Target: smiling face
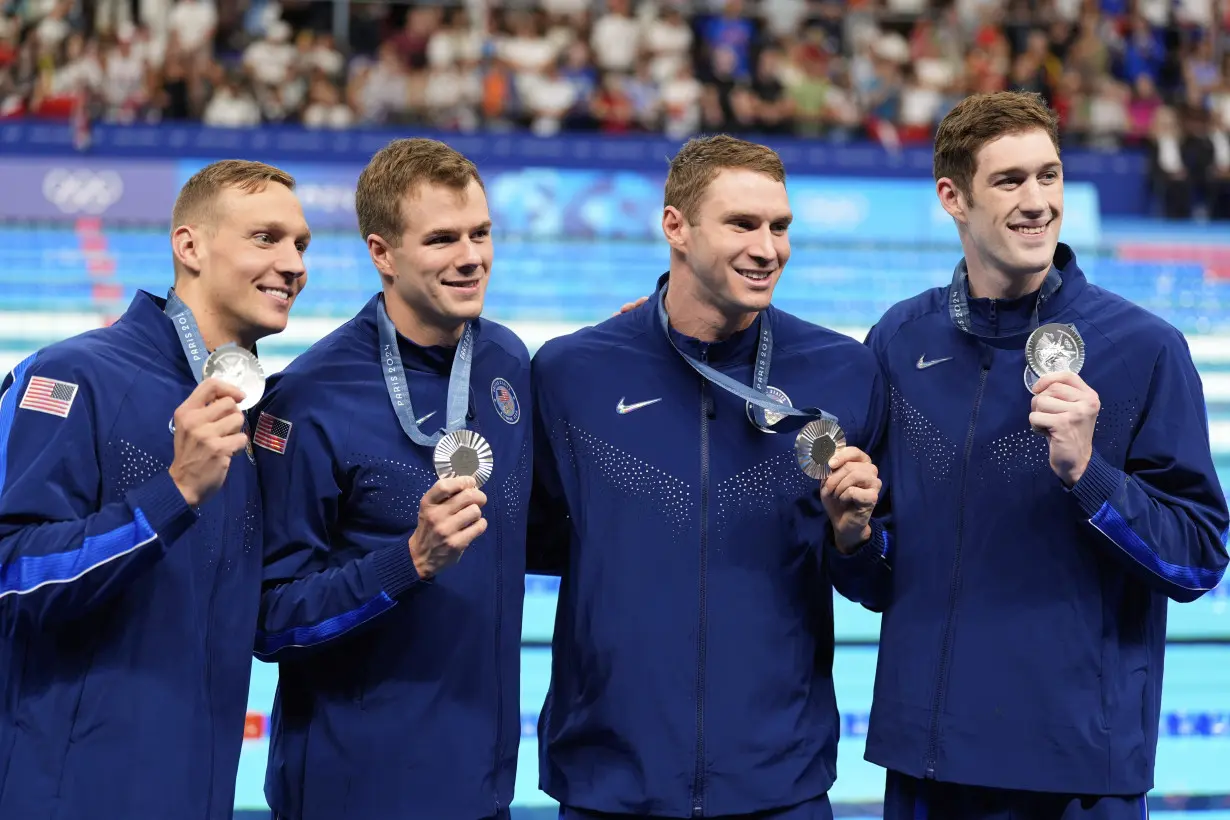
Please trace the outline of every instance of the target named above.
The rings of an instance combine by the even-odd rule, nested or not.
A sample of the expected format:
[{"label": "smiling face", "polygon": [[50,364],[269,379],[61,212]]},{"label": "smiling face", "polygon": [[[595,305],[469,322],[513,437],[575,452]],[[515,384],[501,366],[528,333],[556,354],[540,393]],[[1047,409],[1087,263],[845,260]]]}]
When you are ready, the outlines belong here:
[{"label": "smiling face", "polygon": [[250,348],[257,340],[285,330],[293,303],[306,284],[306,269],[303,257],[311,237],[299,200],[288,187],[273,181],[251,190],[231,186],[220,189],[202,213],[201,220],[177,226],[172,238],[179,272],[176,282],[177,293],[191,306],[211,347],[231,340]]},{"label": "smiling face", "polygon": [[719,171],[707,188],[697,208],[694,222],[689,222],[675,208],[667,208],[664,217],[664,232],[692,275],[694,294],[704,303],[726,318],[751,316],[769,307],[774,289],[790,256],[788,229],[792,216],[784,183],[759,172],[742,168],[728,168]]},{"label": "smiling face", "polygon": [[720,340],[750,325],[759,312],[769,307],[775,287],[790,256],[788,230],[792,217],[785,185],[786,172],[779,156],[771,148],[725,135],[689,139],[672,160],[664,191],[663,233],[671,248],[670,285],[666,294],[671,324],[676,330],[705,341]]},{"label": "smiling face", "polygon": [[936,185],[943,205],[959,224],[972,277],[977,267],[993,279],[1014,282],[1044,274],[1052,263],[1062,222],[1063,198],[1063,179],[1061,162],[1049,135],[1040,128],[1024,132],[1006,134],[984,144],[978,151],[968,194],[961,192],[949,178],[941,179]]},{"label": "smiling face", "polygon": [[386,308],[401,331],[420,344],[449,344],[459,338],[465,322],[480,317],[493,258],[490,217],[485,192],[473,178],[466,187],[460,189],[443,184],[423,183],[406,195],[402,203],[404,230],[395,245],[375,233],[368,238],[370,255],[385,283]]}]

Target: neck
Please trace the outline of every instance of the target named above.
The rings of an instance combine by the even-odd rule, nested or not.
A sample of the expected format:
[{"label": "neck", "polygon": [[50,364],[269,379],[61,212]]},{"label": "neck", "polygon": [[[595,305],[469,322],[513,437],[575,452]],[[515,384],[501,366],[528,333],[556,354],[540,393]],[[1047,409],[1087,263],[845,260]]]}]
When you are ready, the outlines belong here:
[{"label": "neck", "polygon": [[672,270],[665,300],[670,326],[683,335],[708,343],[720,342],[751,326],[758,314],[754,311],[724,311],[720,307],[705,299],[693,276],[679,276]]},{"label": "neck", "polygon": [[454,347],[459,343],[465,327],[465,321],[451,320],[444,322],[433,322],[418,313],[387,287],[384,291],[385,309],[396,330],[403,336],[421,347],[441,346],[446,347]]},{"label": "neck", "polygon": [[207,350],[212,351],[224,345],[232,343],[250,350],[258,340],[257,335],[237,326],[236,320],[217,308],[196,288],[194,280],[183,280],[176,285],[175,292],[183,302],[191,311],[201,337]]},{"label": "neck", "polygon": [[1038,291],[1041,287],[1049,270],[1049,266],[1038,272],[1026,275],[1010,275],[981,264],[977,264],[967,256],[967,266],[969,294],[971,298],[983,298],[1001,300],[1016,299]]}]

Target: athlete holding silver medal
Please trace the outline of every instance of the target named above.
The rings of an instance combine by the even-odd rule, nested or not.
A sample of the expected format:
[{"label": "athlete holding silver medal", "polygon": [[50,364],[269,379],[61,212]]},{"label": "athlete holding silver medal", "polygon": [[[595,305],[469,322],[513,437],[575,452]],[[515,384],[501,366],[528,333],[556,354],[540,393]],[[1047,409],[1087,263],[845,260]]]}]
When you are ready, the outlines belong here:
[{"label": "athlete holding silver medal", "polygon": [[891,536],[886,554],[859,550],[846,557],[835,581],[847,595],[884,614],[866,758],[887,769],[884,820],[1137,820],[1148,815],[1145,794],[1152,788],[1164,662],[1168,601],[1191,602],[1219,583],[1228,562],[1224,538],[1230,518],[1212,459],[1201,383],[1181,333],[1151,313],[1087,281],[1071,248],[1059,242],[1064,183],[1056,117],[1036,95],[1006,92],[965,98],[943,119],[936,136],[934,170],[939,201],[956,225],[964,254],[947,288],[935,288],[890,309],[868,336],[893,392],[892,422],[886,432],[887,493],[880,512]]},{"label": "athlete holding silver medal", "polygon": [[832,597],[823,544],[883,543],[883,532],[869,522],[881,484],[865,450],[873,450],[887,414],[883,382],[870,350],[841,334],[818,327],[771,306],[772,294],[790,256],[789,226],[792,219],[781,159],[769,148],[725,136],[690,140],[670,163],[662,226],[671,264],[648,303],[543,346],[535,358],[535,490],[529,546],[531,570],[561,574],[550,691],[539,722],[540,785],[563,805],[561,818],[770,816],[776,820],[830,820],[839,720],[832,683]]},{"label": "athlete holding silver medal", "polygon": [[302,255],[311,236],[289,174],[261,163],[229,159],[204,167],[183,185],[171,215],[175,283],[166,301],[140,290],[123,316],[110,326],[52,345],[23,363],[0,386],[0,663],[8,678],[0,718],[0,817],[29,818],[46,816],[191,820],[232,814],[261,582],[260,494],[242,409],[258,399],[263,386],[253,352],[257,340],[282,331],[307,275]]},{"label": "athlete holding silver medal", "polygon": [[359,177],[356,193],[357,220],[383,287],[353,319],[306,351],[273,380],[259,410],[256,443],[265,502],[266,578],[256,650],[262,660],[281,663],[265,794],[277,816],[286,820],[334,820],[363,817],[508,818],[519,742],[519,671],[531,433],[528,351],[510,330],[480,317],[493,259],[490,217],[483,182],[472,162],[439,141],[397,140],[378,152]]}]

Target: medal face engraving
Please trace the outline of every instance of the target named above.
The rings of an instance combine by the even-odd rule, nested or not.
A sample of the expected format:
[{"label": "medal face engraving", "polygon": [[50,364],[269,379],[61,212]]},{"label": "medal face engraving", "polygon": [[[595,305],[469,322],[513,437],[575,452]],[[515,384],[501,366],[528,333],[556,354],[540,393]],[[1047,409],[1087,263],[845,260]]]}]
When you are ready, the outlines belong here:
[{"label": "medal face engraving", "polygon": [[460,430],[444,435],[435,446],[433,453],[433,461],[436,473],[439,478],[448,478],[458,476],[473,476],[480,488],[490,479],[494,468],[494,460],[492,448],[482,436],[470,430]]},{"label": "medal face engraving", "polygon": [[828,462],[846,443],[844,432],[834,420],[822,418],[809,422],[798,434],[795,444],[796,458],[802,471],[811,478],[824,481],[832,474]]},{"label": "medal face engraving", "polygon": [[1065,324],[1051,323],[1042,326],[1031,333],[1026,344],[1026,360],[1030,369],[1039,376],[1062,371],[1080,372],[1085,360],[1085,346],[1082,337],[1074,327]]},{"label": "medal face engraving", "polygon": [[244,392],[244,399],[239,404],[239,410],[245,411],[256,405],[262,397],[265,389],[265,375],[257,357],[246,349],[229,345],[216,350],[210,354],[204,365],[203,374],[204,379],[216,378],[238,388]]}]

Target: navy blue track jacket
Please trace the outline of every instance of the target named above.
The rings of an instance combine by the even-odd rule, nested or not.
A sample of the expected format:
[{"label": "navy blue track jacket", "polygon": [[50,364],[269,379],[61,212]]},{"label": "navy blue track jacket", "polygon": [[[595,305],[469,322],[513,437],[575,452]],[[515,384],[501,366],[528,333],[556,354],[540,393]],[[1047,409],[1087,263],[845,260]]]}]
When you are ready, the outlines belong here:
[{"label": "navy blue track jacket", "polygon": [[[306,351],[275,379],[261,409],[256,439],[266,516],[266,587],[261,606],[257,657],[279,663],[280,682],[273,713],[266,797],[279,816],[296,820],[399,817],[480,819],[505,811],[512,800],[520,733],[519,702],[520,646],[532,440],[528,351],[512,332],[493,322],[477,319],[467,428],[482,434],[494,449],[494,474],[484,486],[488,527],[455,564],[427,581],[418,577],[408,547],[422,497],[436,481],[431,448],[414,444],[402,430],[386,389],[376,318],[377,295],[353,319]],[[418,346],[397,336],[413,407],[426,434],[442,427],[454,348]]]},{"label": "navy blue track jacket", "polygon": [[1086,281],[1069,248],[1060,244],[1054,260],[1063,285],[1041,308],[1039,322],[1071,323],[1083,337],[1087,357],[1080,376],[1101,398],[1092,458],[1080,481],[1068,490],[1050,468],[1047,440],[1031,430],[1023,351],[1037,294],[1014,300],[970,299],[971,319],[986,341],[960,331],[948,317],[948,288],[934,289],[897,305],[873,328],[867,341],[882,364],[891,392],[891,422],[880,467],[888,476],[891,534],[887,560],[874,548],[833,563],[837,588],[884,615],[866,759],[914,777],[982,786],[1063,793],[1140,794],[1152,787],[1159,718],[1168,600],[1191,601],[1218,584],[1226,566],[1227,508],[1212,461],[1202,386],[1182,334],[1147,311]]},{"label": "navy blue track jacket", "polygon": [[222,490],[197,510],[189,507],[167,472],[173,458],[172,414],[197,386],[162,300],[140,291],[118,323],[48,347],[21,364],[0,388],[0,662],[5,684],[0,719],[0,817],[39,820],[91,818],[230,818],[242,739],[260,584],[259,494],[249,452],[235,455]]},{"label": "navy blue track jacket", "polygon": [[[676,352],[658,325],[656,297],[635,310],[546,344],[535,356],[536,481],[530,541],[531,568],[562,573],[555,629],[551,686],[539,725],[541,788],[565,805],[597,811],[688,817],[739,814],[787,806],[822,797],[834,782],[839,724],[832,679],[833,644],[832,595],[820,543],[830,532],[814,480],[803,474],[794,456],[795,433],[764,433],[750,423],[746,402],[707,383]],[[751,327],[720,343],[704,343],[675,334],[678,345],[744,384],[751,384],[760,321],[771,322],[775,338],[768,381],[798,406],[818,406],[837,416],[850,443],[867,450],[882,424],[882,380],[870,351],[856,341],[770,307]]]}]

